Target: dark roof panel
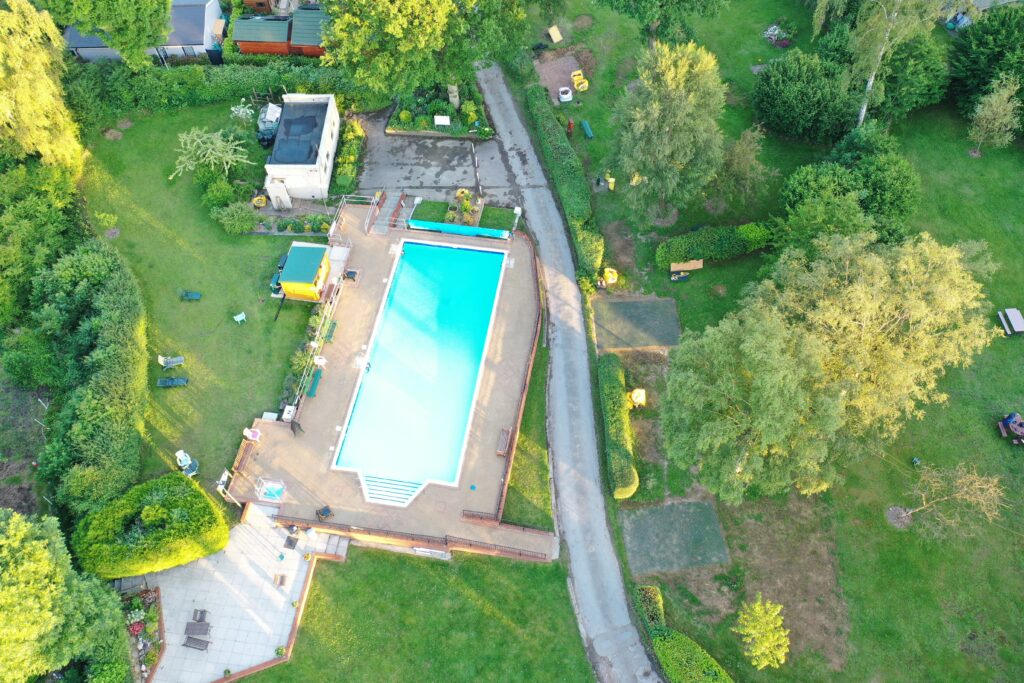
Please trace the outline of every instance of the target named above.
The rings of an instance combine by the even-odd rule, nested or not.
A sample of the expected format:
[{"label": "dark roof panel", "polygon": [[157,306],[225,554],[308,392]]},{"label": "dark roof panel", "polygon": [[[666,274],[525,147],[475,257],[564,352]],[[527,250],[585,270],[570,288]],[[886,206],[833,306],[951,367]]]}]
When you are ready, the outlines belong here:
[{"label": "dark roof panel", "polygon": [[282,106],[282,110],[278,132],[269,163],[273,164],[306,165],[314,163],[317,157],[328,111],[328,102],[285,102]]},{"label": "dark roof panel", "polygon": [[298,8],[293,15],[293,25],[291,37],[291,43],[296,45],[311,46],[320,46],[322,42],[322,24],[328,20],[328,14],[318,5],[308,5]]},{"label": "dark roof panel", "polygon": [[290,18],[286,17],[243,17],[235,20],[233,37],[234,41],[253,42],[279,42],[286,43],[289,39]]}]

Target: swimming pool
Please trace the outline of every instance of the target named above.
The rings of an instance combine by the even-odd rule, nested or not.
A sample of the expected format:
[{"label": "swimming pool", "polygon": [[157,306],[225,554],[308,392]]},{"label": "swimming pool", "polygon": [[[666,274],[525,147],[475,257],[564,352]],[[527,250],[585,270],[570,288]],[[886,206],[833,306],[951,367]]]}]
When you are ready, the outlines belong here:
[{"label": "swimming pool", "polygon": [[333,467],[358,471],[367,501],[404,506],[428,483],[457,485],[482,366],[503,271],[505,252],[405,241],[371,340],[370,350],[343,428]]}]

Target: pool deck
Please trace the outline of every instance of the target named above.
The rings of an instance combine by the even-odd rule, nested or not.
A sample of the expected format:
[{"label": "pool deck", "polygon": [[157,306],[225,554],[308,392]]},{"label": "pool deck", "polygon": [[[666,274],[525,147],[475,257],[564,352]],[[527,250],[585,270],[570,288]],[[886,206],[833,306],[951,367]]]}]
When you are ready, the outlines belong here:
[{"label": "pool deck", "polygon": [[[346,269],[360,271],[356,284],[344,284],[334,316],[338,324],[333,339],[320,352],[328,361],[314,398],[304,397],[296,419],[302,430],[295,433],[286,422],[256,420],[252,426],[261,430],[260,443],[241,446],[228,492],[241,502],[257,502],[256,483],[260,478],[283,481],[287,489],[278,514],[286,521],[333,531],[359,540],[444,550],[469,550],[536,559],[556,559],[559,541],[554,534],[498,524],[493,518],[503,493],[507,458],[496,454],[500,433],[507,428],[517,434],[521,407],[534,350],[540,308],[535,256],[529,239],[519,232],[510,242],[394,229],[386,235],[368,235],[350,228],[342,235],[353,244]],[[389,280],[401,240],[507,250],[506,268],[499,293],[458,486],[427,484],[406,508],[366,502],[356,473],[331,469],[338,441]],[[334,516],[326,522],[318,522],[314,511],[328,505]],[[467,520],[463,511],[480,513],[485,519]],[[395,414],[395,428],[401,428],[401,415]]]}]

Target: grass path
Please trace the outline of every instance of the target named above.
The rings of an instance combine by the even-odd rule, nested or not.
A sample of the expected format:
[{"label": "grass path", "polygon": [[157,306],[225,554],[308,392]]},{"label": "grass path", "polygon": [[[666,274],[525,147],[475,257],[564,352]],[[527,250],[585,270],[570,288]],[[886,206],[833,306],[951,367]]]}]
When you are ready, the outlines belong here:
[{"label": "grass path", "polygon": [[536,564],[460,554],[448,562],[351,547],[345,564],[319,563],[291,661],[250,678],[257,683],[304,681],[445,681],[450,683],[488,681],[593,681],[569,600],[565,569],[561,564]]},{"label": "grass path", "polygon": [[538,345],[516,448],[503,517],[503,521],[514,524],[552,531],[554,527],[550,491],[550,470],[547,435],[547,410],[546,397],[549,349],[545,346]]},{"label": "grass path", "polygon": [[[153,477],[172,465],[174,451],[181,447],[200,460],[200,481],[209,485],[232,461],[244,427],[263,411],[277,409],[290,354],[300,342],[311,307],[289,301],[274,322],[278,301],[270,298],[267,284],[280,255],[289,248],[288,238],[226,235],[200,203],[200,192],[188,177],[167,181],[174,167],[178,133],[195,126],[217,129],[229,125],[229,105],[216,105],[136,118],[121,140],[90,139],[91,156],[83,187],[89,210],[117,214],[120,235],[112,241],[140,281],[148,314],[151,400],[146,416],[147,444],[144,453],[143,478]],[[157,354],[186,356],[184,372],[165,372],[189,377],[189,386],[175,389],[154,389],[161,372],[156,363]],[[177,294],[182,288],[202,291],[201,302],[182,304]],[[232,315],[245,311],[248,323],[235,325]]]}]

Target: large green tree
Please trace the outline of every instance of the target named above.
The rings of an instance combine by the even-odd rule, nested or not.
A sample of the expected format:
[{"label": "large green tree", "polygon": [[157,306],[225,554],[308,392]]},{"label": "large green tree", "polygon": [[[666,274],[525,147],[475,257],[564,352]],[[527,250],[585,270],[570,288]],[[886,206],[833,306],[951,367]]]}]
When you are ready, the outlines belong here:
[{"label": "large green tree", "polygon": [[690,15],[715,16],[727,0],[604,0],[615,10],[637,20],[652,43],[656,40],[675,42],[681,42],[692,38],[692,31],[686,20]]},{"label": "large green tree", "polygon": [[171,0],[40,0],[39,4],[52,12],[55,18],[63,24],[73,24],[81,33],[100,36],[109,46],[118,51],[124,61],[133,69],[140,69],[151,64],[151,59],[145,51],[163,43],[169,33]]},{"label": "large green tree", "polygon": [[1020,81],[1024,81],[1024,6],[1019,2],[989,9],[953,43],[950,61],[952,80],[951,86],[957,104],[964,115],[969,115],[974,109],[979,99],[989,91],[991,83],[1001,74],[1016,75]]},{"label": "large green tree", "polygon": [[874,244],[874,234],[819,237],[810,251],[788,250],[781,255],[770,277],[749,291],[738,312],[700,334],[689,333],[672,355],[662,421],[670,456],[682,465],[700,464],[700,479],[725,501],[737,502],[750,493],[779,493],[793,486],[807,495],[825,490],[838,481],[846,464],[868,451],[876,439],[896,436],[906,419],[922,415],[922,405],[946,401],[937,381],[949,367],[967,365],[995,334],[986,314],[986,303],[977,277],[991,273],[991,260],[979,256],[975,246],[945,247],[924,234],[898,245]]},{"label": "large green tree", "polygon": [[[90,658],[97,648],[118,641],[110,636],[121,629],[120,610],[116,595],[97,579],[78,575],[74,570],[57,521],[54,517],[29,518],[8,509],[0,509],[0,614],[5,615],[0,621],[0,683],[18,683],[63,667],[72,660]],[[127,661],[127,649],[120,653],[120,659]]]},{"label": "large green tree", "polygon": [[995,148],[1006,147],[1012,142],[1016,133],[1021,128],[1021,103],[1016,96],[1020,89],[1020,83],[1016,75],[1002,74],[993,82],[990,92],[980,98],[971,117],[969,136],[977,145],[973,153],[980,157],[982,144]]},{"label": "large green tree", "polygon": [[526,15],[521,0],[395,0],[391,3],[374,0],[330,0],[327,5],[332,21],[324,31],[325,64],[339,67],[349,74],[355,84],[378,95],[405,94],[412,92],[416,87],[463,80],[472,76],[473,64],[479,60],[503,55],[521,37]]},{"label": "large green tree", "polygon": [[47,163],[80,170],[82,152],[77,137],[77,128],[63,100],[63,90],[60,79],[64,69],[63,40],[48,13],[38,11],[26,0],[1,0],[0,5],[0,144],[13,148],[23,154],[37,154]]},{"label": "large green tree", "polygon": [[717,122],[724,108],[725,87],[720,77],[717,60],[713,54],[692,42],[680,46],[657,42],[642,54],[638,67],[639,76],[637,87],[625,95],[617,115],[621,128],[619,143],[619,164],[629,184],[625,195],[634,207],[639,208],[656,201],[663,210],[669,203],[683,204],[688,201],[712,179],[722,163],[722,135]]},{"label": "large green tree", "polygon": [[853,54],[853,74],[866,81],[858,114],[857,125],[862,125],[865,119],[877,77],[886,60],[898,47],[930,30],[947,5],[946,0],[864,0],[860,6],[855,27],[851,34],[851,50]]}]

